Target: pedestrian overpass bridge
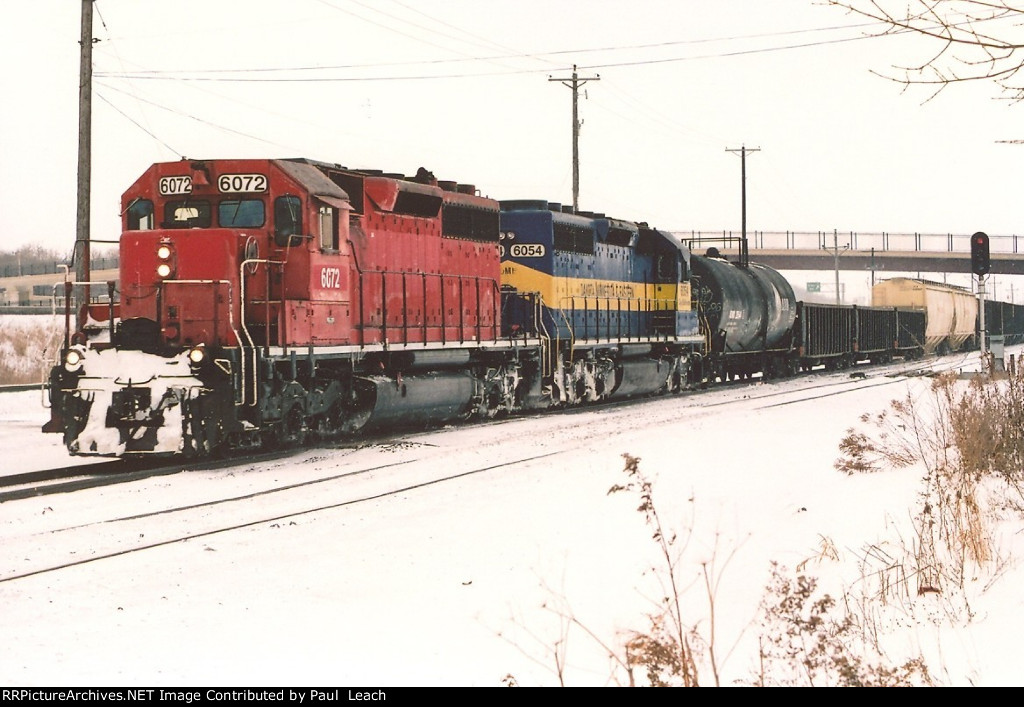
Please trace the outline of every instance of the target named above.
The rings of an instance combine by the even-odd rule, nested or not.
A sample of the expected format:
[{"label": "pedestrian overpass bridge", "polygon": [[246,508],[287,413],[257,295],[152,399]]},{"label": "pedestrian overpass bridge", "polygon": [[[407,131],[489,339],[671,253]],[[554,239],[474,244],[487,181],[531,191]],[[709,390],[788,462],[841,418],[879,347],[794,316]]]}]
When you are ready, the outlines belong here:
[{"label": "pedestrian overpass bridge", "polygon": [[[971,273],[970,234],[878,233],[826,231],[813,232],[777,231],[753,231],[747,233],[747,250],[750,261],[764,264],[779,270],[863,270],[884,272]],[[990,274],[1024,275],[1024,235],[990,234]],[[730,260],[739,259],[743,233],[732,231],[673,231],[696,254],[704,254],[709,247],[715,247]]]}]

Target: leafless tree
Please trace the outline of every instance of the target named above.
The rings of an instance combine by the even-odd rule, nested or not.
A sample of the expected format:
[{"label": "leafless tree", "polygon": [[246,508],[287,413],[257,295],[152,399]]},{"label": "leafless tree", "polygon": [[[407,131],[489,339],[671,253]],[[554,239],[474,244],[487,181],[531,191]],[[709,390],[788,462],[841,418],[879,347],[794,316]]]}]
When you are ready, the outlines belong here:
[{"label": "leafless tree", "polygon": [[922,62],[906,66],[895,66],[890,72],[873,72],[904,85],[926,85],[935,89],[927,101],[952,84],[981,81],[993,81],[1005,96],[1014,101],[1024,100],[1024,60],[1019,50],[1024,49],[1024,5],[1015,5],[1013,0],[825,0],[828,5],[835,6],[877,24],[876,36],[910,34],[928,40]]}]

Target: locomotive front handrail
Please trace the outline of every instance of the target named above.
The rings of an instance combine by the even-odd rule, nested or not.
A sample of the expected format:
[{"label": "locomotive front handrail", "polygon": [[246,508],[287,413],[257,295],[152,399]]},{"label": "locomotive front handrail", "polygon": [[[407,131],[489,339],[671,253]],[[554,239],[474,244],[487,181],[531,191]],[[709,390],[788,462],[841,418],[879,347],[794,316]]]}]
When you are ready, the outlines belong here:
[{"label": "locomotive front handrail", "polygon": [[[245,309],[245,288],[246,278],[244,272],[246,265],[266,264],[269,278],[269,265],[278,265],[283,267],[284,262],[267,259],[252,258],[243,260],[239,265],[240,297],[240,310],[241,328],[249,345],[249,352],[252,358],[252,402],[247,404],[254,407],[258,401],[258,393],[256,355],[256,347],[246,322]],[[240,375],[242,380],[241,391],[241,399],[235,402],[236,406],[246,406],[246,351],[245,342],[236,334],[240,350]],[[268,314],[266,327],[269,335],[269,302],[268,306]],[[267,300],[269,301],[269,287]],[[252,274],[256,273],[255,267]]]}]

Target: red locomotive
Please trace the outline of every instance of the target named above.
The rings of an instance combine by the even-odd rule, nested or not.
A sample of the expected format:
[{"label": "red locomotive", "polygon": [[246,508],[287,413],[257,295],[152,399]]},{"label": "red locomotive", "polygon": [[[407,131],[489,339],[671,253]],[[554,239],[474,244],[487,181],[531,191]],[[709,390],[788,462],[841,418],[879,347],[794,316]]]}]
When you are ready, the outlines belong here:
[{"label": "red locomotive", "polygon": [[475,195],[472,187],[441,185],[424,169],[415,181],[305,161],[273,160],[230,160],[214,162],[184,162],[153,165],[123,196],[124,232],[121,242],[121,317],[124,322],[156,321],[160,346],[238,346],[244,342],[267,347],[291,347],[462,342],[496,338],[499,300],[498,203]]},{"label": "red locomotive", "polygon": [[[52,429],[60,429],[72,453],[110,455],[139,452],[204,454],[222,445],[249,446],[300,440],[308,431],[343,432],[395,416],[442,419],[466,413],[466,401],[485,396],[479,382],[463,374],[464,367],[483,364],[491,345],[499,349],[499,305],[498,202],[478,196],[472,186],[437,181],[423,169],[412,179],[303,160],[184,161],[154,165],[122,195],[123,233],[120,243],[120,304],[110,323],[110,343],[70,344],[64,362],[52,372]],[[489,373],[486,394],[493,400],[501,373]]]}]

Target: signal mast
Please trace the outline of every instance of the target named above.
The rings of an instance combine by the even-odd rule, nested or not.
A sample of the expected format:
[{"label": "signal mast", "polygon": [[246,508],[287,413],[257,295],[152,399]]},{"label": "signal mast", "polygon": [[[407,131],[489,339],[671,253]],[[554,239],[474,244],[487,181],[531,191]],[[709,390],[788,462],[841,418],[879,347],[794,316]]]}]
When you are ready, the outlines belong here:
[{"label": "signal mast", "polygon": [[990,269],[990,249],[989,236],[985,233],[980,231],[971,235],[971,265],[972,271],[978,278],[979,320],[980,350],[984,360],[987,354],[985,307],[985,277]]}]

